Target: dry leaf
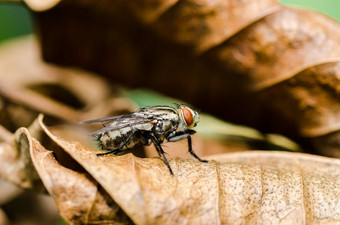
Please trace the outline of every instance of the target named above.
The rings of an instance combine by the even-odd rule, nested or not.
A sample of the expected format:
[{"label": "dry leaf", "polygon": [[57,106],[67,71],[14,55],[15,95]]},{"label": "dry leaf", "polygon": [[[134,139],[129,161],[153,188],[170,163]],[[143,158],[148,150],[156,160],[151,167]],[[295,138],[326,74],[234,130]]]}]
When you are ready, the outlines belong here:
[{"label": "dry leaf", "polygon": [[[27,129],[23,128],[18,129],[16,133],[12,134],[3,127],[0,135],[6,134],[7,138],[1,137],[2,141],[0,143],[0,159],[1,159],[0,174],[1,178],[0,183],[0,201],[3,211],[0,209],[0,224],[13,225],[26,223],[25,224],[45,225],[56,224],[56,220],[60,220],[59,215],[52,199],[45,195],[38,195],[34,192],[42,193],[45,189],[34,167],[29,154],[29,150],[32,146],[32,138],[27,138],[28,132],[38,134],[37,130],[34,126]],[[24,191],[24,189],[31,189],[30,192]]]},{"label": "dry leaf", "polygon": [[52,140],[61,147],[92,175],[113,199],[136,224],[221,224],[233,224],[237,223],[258,224],[274,223],[291,224],[334,224],[340,220],[340,160],[302,154],[271,152],[248,152],[225,155],[212,156],[211,158],[224,162],[217,162],[212,160],[208,163],[202,163],[194,160],[172,159],[170,163],[175,175],[171,175],[163,161],[159,158],[138,158],[130,154],[119,156],[110,155],[102,157],[96,156],[96,152],[83,146],[79,143],[66,141],[52,134],[40,120],[41,127]]},{"label": "dry leaf", "polygon": [[[64,219],[70,224],[131,224],[128,218],[115,203],[97,183],[92,177],[85,173],[77,172],[62,166],[55,158],[52,151],[48,151],[42,146],[36,140],[32,139],[33,144],[31,149],[30,149],[33,162],[44,184],[52,198],[54,199],[59,210]],[[32,138],[27,135],[28,140]]]},{"label": "dry leaf", "polygon": [[51,8],[57,4],[58,4],[59,0],[47,0],[43,1],[37,0],[26,0],[25,3],[27,4],[33,9],[37,11],[42,11],[47,10]]},{"label": "dry leaf", "polygon": [[26,137],[29,132],[26,128],[19,128],[16,132],[11,139],[6,142],[0,143],[0,157],[1,161],[0,168],[0,176],[4,179],[13,183],[21,187],[29,189],[34,189],[38,191],[43,191],[43,186],[37,173],[33,165],[29,154],[29,150],[32,144],[31,140]]},{"label": "dry leaf", "polygon": [[[95,1],[62,1],[55,7],[48,11],[35,13],[40,31],[40,37],[45,59],[59,64],[76,66],[98,72],[112,78],[115,82],[119,82],[132,87],[148,87],[189,102],[209,113],[220,117],[226,120],[253,126],[265,132],[281,133],[294,139],[306,148],[326,155],[339,156],[339,144],[336,140],[339,136],[339,90],[340,28],[339,23],[321,14],[305,10],[284,7],[272,0],[250,1],[224,1],[192,0],[188,1],[158,0],[101,2]],[[86,52],[80,55],[79,48]],[[91,23],[86,19],[91,15]]]}]

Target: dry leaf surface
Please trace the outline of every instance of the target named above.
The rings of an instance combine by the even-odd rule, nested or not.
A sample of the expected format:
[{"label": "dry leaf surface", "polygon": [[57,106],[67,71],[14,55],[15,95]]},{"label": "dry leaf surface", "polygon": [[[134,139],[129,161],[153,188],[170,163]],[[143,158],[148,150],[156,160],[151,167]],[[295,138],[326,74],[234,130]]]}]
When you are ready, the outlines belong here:
[{"label": "dry leaf surface", "polygon": [[[61,157],[56,158],[56,154],[47,150],[24,128],[17,131],[26,151],[30,151],[33,164],[46,188],[55,201],[62,216],[71,224],[94,224],[98,223],[115,224],[131,224],[130,218],[135,224],[221,224],[247,223],[252,224],[277,223],[288,224],[335,224],[340,218],[339,206],[340,202],[340,161],[336,159],[325,158],[303,154],[276,152],[248,152],[210,156],[211,161],[207,163],[201,163],[195,160],[173,159],[170,162],[175,175],[171,175],[163,161],[159,158],[139,158],[132,155],[97,157],[97,150],[93,150],[78,142],[67,141],[52,134],[42,121],[42,117],[29,128],[40,141],[46,139],[41,136],[46,134],[54,144],[59,146],[81,165],[85,170],[72,168],[66,165]],[[12,179],[17,175],[13,173]],[[26,158],[21,161],[27,162]]]},{"label": "dry leaf surface", "polygon": [[237,223],[258,224],[270,223],[295,224],[335,224],[340,218],[340,161],[336,159],[325,158],[301,154],[274,152],[237,153],[226,155],[211,156],[212,160],[208,163],[202,163],[192,160],[174,159],[170,161],[175,175],[171,175],[163,161],[158,158],[138,158],[130,154],[119,156],[110,155],[106,157],[97,157],[95,151],[84,147],[79,143],[65,141],[52,134],[41,121],[41,126],[48,136],[76,160],[101,185],[113,199],[136,224],[233,224]]},{"label": "dry leaf surface", "polygon": [[[1,191],[0,196],[1,211],[0,220],[0,224],[7,225],[31,224],[40,225],[55,224],[59,218],[59,215],[52,199],[41,194],[35,194],[44,192],[45,188],[32,162],[29,152],[32,147],[33,140],[27,136],[31,133],[29,132],[36,133],[35,129],[20,128],[14,134],[10,134],[6,141],[0,142],[0,156],[1,162],[0,171],[1,183],[0,187]],[[24,191],[24,189],[31,189],[31,192]]]},{"label": "dry leaf surface", "polygon": [[40,143],[33,139],[33,144],[31,149],[30,149],[33,162],[43,182],[49,193],[55,201],[61,215],[71,224],[99,224],[103,223],[108,224],[131,224],[128,218],[120,209],[116,204],[97,183],[86,173],[77,172],[60,165],[53,155],[53,152],[46,150]]},{"label": "dry leaf surface", "polygon": [[13,135],[11,140],[4,142],[0,143],[0,158],[2,163],[0,165],[0,176],[4,179],[24,188],[31,189],[42,190],[43,187],[32,163],[31,159],[29,155],[29,150],[32,144],[31,140],[26,138],[29,131],[25,128],[21,128]]}]

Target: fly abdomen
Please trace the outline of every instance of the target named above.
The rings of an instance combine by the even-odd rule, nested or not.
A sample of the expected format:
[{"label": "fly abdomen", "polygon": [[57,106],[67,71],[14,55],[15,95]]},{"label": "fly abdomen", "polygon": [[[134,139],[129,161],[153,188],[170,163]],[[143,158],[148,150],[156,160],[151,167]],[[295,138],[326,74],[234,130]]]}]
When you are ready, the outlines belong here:
[{"label": "fly abdomen", "polygon": [[123,150],[129,148],[131,148],[140,143],[140,138],[136,136],[138,136],[138,132],[137,132],[133,129],[129,127],[128,127],[117,130],[109,131],[99,136],[98,141],[99,141],[102,148],[102,149],[111,150],[119,149]]}]

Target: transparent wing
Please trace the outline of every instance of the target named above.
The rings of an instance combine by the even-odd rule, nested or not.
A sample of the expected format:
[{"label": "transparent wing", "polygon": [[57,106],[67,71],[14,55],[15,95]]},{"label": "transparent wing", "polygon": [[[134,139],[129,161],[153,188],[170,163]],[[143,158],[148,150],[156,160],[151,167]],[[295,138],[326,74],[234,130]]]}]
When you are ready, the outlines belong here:
[{"label": "transparent wing", "polygon": [[79,123],[84,124],[99,123],[106,122],[110,122],[120,119],[120,118],[132,116],[133,113],[129,113],[129,114],[120,115],[116,116],[106,117],[94,119],[82,121]]},{"label": "transparent wing", "polygon": [[144,108],[142,108],[139,110],[135,112],[122,115],[94,119],[90,120],[82,121],[81,124],[99,123],[106,122],[110,122],[122,119],[123,118],[132,118],[157,119],[162,120],[164,115],[165,114],[169,113],[174,113],[175,111],[173,107],[166,106],[162,105],[155,105],[157,106],[152,106]]},{"label": "transparent wing", "polygon": [[90,120],[85,121],[81,122],[84,124],[95,123],[102,123],[107,122],[107,124],[102,128],[98,130],[91,133],[92,136],[96,136],[103,133],[121,129],[126,127],[130,127],[143,124],[152,123],[155,121],[154,119],[149,117],[145,117],[144,114],[143,114],[136,112],[135,113],[131,113],[118,116],[108,117]]},{"label": "transparent wing", "polygon": [[95,136],[97,136],[104,133],[113,131],[125,128],[126,127],[130,127],[143,124],[151,123],[155,122],[152,120],[147,120],[143,121],[132,121],[124,123],[116,124],[109,124],[106,126],[98,130],[91,133],[90,135]]}]

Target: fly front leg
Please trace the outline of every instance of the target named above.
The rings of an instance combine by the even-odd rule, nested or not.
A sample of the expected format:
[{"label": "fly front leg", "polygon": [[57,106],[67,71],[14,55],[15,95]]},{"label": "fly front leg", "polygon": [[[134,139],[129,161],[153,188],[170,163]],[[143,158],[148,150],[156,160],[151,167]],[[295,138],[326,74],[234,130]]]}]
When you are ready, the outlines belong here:
[{"label": "fly front leg", "polygon": [[166,137],[167,141],[171,142],[175,142],[186,138],[192,134],[180,132],[178,133],[170,134],[167,138]]},{"label": "fly front leg", "polygon": [[171,135],[167,137],[167,139],[169,142],[173,142],[181,140],[187,138],[188,142],[188,149],[189,153],[197,159],[202,162],[208,162],[207,160],[203,160],[198,157],[193,151],[192,146],[192,140],[190,135],[197,133],[193,130],[188,130],[184,132],[177,133],[171,136]]},{"label": "fly front leg", "polygon": [[203,160],[201,159],[193,152],[192,147],[192,143],[191,136],[189,136],[187,137],[188,141],[188,146],[189,150],[188,148],[189,153],[201,162],[208,162],[207,160]]}]

